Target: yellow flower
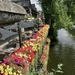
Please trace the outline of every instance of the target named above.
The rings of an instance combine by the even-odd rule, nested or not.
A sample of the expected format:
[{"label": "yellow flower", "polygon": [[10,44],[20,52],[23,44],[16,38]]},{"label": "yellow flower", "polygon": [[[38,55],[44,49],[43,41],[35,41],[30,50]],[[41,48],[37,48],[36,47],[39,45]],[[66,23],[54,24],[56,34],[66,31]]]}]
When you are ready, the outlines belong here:
[{"label": "yellow flower", "polygon": [[2,70],[0,70],[2,74],[4,72],[3,68]]},{"label": "yellow flower", "polygon": [[22,55],[26,58],[27,58],[27,55],[26,54]]},{"label": "yellow flower", "polygon": [[10,70],[9,74],[11,75],[12,73]]},{"label": "yellow flower", "polygon": [[3,65],[0,65],[0,70],[2,74],[4,71]]},{"label": "yellow flower", "polygon": [[9,68],[9,65],[7,65],[7,68]]},{"label": "yellow flower", "polygon": [[17,54],[21,57],[23,56],[22,53]]},{"label": "yellow flower", "polygon": [[22,75],[22,71],[18,70],[17,72],[18,74],[16,75]]},{"label": "yellow flower", "polygon": [[13,74],[13,75],[17,75],[15,71]]},{"label": "yellow flower", "polygon": [[52,41],[48,38],[47,37],[47,42],[51,42]]},{"label": "yellow flower", "polygon": [[0,70],[4,69],[3,68],[2,64],[1,66],[0,64]]},{"label": "yellow flower", "polygon": [[8,71],[5,70],[6,75],[8,75]]}]

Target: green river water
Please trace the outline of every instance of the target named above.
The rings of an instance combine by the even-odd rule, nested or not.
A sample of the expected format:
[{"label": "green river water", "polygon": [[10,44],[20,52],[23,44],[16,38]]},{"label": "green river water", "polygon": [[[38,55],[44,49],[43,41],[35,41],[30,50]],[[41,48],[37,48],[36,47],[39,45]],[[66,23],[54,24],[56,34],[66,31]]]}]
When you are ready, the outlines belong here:
[{"label": "green river water", "polygon": [[[70,32],[69,32],[64,29],[60,29],[59,31],[58,29],[58,37],[57,35],[58,42],[53,42],[51,45],[49,53],[48,68],[48,72],[52,72],[56,74],[53,75],[75,75],[75,30],[73,29],[74,30],[70,30]],[[58,67],[58,65],[63,65],[60,67]]]}]

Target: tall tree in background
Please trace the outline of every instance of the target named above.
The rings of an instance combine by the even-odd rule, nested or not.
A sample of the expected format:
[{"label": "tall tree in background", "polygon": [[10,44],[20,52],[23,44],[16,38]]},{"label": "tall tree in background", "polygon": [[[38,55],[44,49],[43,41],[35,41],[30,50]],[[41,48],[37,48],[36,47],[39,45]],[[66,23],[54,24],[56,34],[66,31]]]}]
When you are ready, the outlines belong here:
[{"label": "tall tree in background", "polygon": [[75,0],[65,0],[64,3],[64,5],[65,3],[68,9],[67,13],[69,17],[70,15],[72,20],[75,24]]},{"label": "tall tree in background", "polygon": [[52,11],[53,13],[53,5],[52,7],[53,0],[39,0],[40,3],[42,7],[42,9],[44,13],[45,18],[45,22],[46,24],[50,24],[50,27],[49,32],[50,38],[53,38],[55,36],[54,33],[53,22],[54,24],[54,17],[52,17],[53,15]]},{"label": "tall tree in background", "polygon": [[[50,24],[51,27],[49,31],[49,35],[53,36],[54,39],[54,37],[56,33],[55,34],[56,30],[57,30],[61,28],[63,28],[67,29],[71,28],[71,27],[73,24],[72,19],[74,17],[73,14],[71,13],[75,12],[75,10],[74,10],[70,7],[70,10],[69,7],[70,5],[71,6],[72,3],[67,3],[69,0],[40,0],[39,1],[42,7],[43,13],[44,11],[45,18],[45,22],[49,24]],[[74,3],[75,1],[74,0],[70,0],[71,1]],[[71,9],[73,12],[70,12]],[[74,6],[73,8],[75,8]],[[70,15],[71,15],[71,16],[70,17]],[[72,17],[72,16],[73,16],[73,17]]]}]

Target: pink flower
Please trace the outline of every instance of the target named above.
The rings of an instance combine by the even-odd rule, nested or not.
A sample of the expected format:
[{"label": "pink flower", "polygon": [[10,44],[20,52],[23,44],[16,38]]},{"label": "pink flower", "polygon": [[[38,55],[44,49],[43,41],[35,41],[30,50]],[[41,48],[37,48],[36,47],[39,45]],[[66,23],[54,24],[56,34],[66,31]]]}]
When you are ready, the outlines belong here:
[{"label": "pink flower", "polygon": [[4,59],[4,63],[8,65],[9,63],[10,65],[10,61],[8,59]]}]

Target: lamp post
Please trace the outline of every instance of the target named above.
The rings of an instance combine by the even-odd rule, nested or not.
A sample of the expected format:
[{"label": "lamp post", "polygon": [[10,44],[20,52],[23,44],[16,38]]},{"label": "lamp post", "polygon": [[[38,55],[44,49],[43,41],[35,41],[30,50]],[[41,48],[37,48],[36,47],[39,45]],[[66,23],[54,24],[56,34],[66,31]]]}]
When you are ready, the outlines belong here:
[{"label": "lamp post", "polygon": [[19,45],[21,48],[21,30],[19,26],[19,21],[17,25],[18,25],[18,31],[19,41]]}]

